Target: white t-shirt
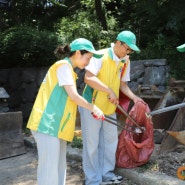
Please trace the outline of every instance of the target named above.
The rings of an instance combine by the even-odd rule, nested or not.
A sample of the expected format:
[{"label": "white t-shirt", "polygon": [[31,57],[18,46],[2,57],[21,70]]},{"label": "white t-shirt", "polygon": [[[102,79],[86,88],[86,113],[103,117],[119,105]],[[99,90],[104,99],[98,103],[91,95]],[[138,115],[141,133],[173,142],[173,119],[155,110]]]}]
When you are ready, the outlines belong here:
[{"label": "white t-shirt", "polygon": [[68,64],[63,64],[62,66],[57,69],[57,76],[59,84],[59,86],[70,85],[75,85],[74,82],[73,75],[71,70]]},{"label": "white t-shirt", "polygon": [[[97,75],[99,72],[101,68],[102,63],[102,59],[101,58],[99,59],[92,57],[89,64],[88,65],[85,69],[89,71],[93,74],[97,76]],[[121,81],[125,82],[130,81],[130,63],[129,63],[125,73],[121,80]],[[125,57],[121,59],[118,58],[115,54],[113,48],[114,44],[112,42],[111,47],[113,55],[113,59],[117,64],[118,66],[118,63],[122,60],[127,57],[128,58],[129,56],[128,55]]]}]

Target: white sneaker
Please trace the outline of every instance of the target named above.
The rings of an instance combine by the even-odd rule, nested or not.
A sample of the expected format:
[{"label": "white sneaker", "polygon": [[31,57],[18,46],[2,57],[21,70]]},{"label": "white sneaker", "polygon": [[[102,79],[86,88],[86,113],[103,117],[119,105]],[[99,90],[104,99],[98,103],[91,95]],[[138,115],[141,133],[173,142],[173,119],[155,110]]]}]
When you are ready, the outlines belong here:
[{"label": "white sneaker", "polygon": [[105,185],[118,184],[122,182],[123,178],[122,176],[117,176],[113,177],[111,180],[104,182],[102,182],[101,185]]}]

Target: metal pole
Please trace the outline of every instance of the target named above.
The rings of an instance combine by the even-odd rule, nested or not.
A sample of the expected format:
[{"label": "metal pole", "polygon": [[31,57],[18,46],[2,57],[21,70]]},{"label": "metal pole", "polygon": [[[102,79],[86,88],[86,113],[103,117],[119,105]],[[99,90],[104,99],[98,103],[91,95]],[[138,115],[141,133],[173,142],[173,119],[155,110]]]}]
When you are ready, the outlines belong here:
[{"label": "metal pole", "polygon": [[183,103],[182,103],[171,106],[156,110],[155,110],[151,112],[145,114],[149,117],[157,114],[158,114],[169,111],[184,107],[185,107],[185,102]]}]

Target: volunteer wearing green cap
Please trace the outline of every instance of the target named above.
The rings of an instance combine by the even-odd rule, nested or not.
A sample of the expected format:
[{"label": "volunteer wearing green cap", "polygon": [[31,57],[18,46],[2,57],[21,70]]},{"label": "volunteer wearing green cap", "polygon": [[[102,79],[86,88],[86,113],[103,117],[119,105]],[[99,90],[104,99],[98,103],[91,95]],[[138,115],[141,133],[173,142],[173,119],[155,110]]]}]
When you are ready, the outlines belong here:
[{"label": "volunteer wearing green cap", "polygon": [[179,46],[178,45],[177,50],[180,52],[185,52],[185,44],[183,44]]},{"label": "volunteer wearing green cap", "polygon": [[41,85],[29,119],[28,121],[27,128],[31,129],[33,135],[37,143],[38,155],[38,166],[37,175],[38,185],[65,185],[66,171],[66,143],[67,141],[71,142],[73,138],[74,134],[76,114],[77,104],[87,109],[94,114],[100,119],[104,116],[102,111],[97,106],[90,103],[77,93],[76,84],[76,75],[73,69],[77,67],[81,69],[88,65],[92,56],[99,58],[103,56],[95,50],[91,42],[83,38],[80,38],[73,41],[70,46],[60,47],[57,48],[56,53],[64,54],[69,52],[69,57],[67,57],[54,63],[49,69]]},{"label": "volunteer wearing green cap", "polygon": [[[100,107],[104,114],[116,118],[115,109],[116,111],[116,106],[119,102],[119,89],[126,95],[135,103],[138,101],[144,101],[132,93],[126,82],[130,80],[130,64],[129,55],[134,52],[140,52],[140,50],[136,44],[136,38],[134,34],[130,31],[123,31],[119,33],[114,44],[112,43],[110,48],[103,49],[104,55],[101,59],[92,58],[89,65],[86,68],[85,81],[87,85],[84,90],[83,95],[88,101],[93,103],[99,107]],[[117,127],[105,121],[100,120],[96,120],[92,118],[91,112],[80,107],[80,113],[82,130],[83,140],[83,167],[85,175],[85,184],[88,185],[113,184],[117,184],[121,182],[123,178],[114,174],[113,172],[115,168],[115,156],[118,140],[118,136]]]}]

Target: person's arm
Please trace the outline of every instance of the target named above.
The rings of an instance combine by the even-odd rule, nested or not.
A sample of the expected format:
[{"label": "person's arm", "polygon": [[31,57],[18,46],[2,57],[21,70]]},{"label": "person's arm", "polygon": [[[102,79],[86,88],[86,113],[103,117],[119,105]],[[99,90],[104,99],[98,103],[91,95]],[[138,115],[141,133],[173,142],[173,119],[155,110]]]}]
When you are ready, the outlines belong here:
[{"label": "person's arm", "polygon": [[121,92],[127,96],[135,103],[138,101],[144,101],[142,99],[134,94],[128,86],[126,82],[121,82],[120,87]]},{"label": "person's arm", "polygon": [[87,84],[94,89],[99,90],[97,91],[102,91],[108,94],[108,97],[107,97],[110,101],[110,102],[114,104],[118,104],[118,99],[116,95],[113,90],[106,85],[97,78],[94,74],[87,70],[85,75],[84,78],[85,83]]},{"label": "person's arm", "polygon": [[75,86],[73,85],[64,85],[64,87],[67,93],[71,100],[75,102],[76,104],[85,108],[89,110],[96,116],[100,119],[104,117],[104,115],[102,111],[95,105],[92,104],[87,101],[81,96],[79,95]]},{"label": "person's arm", "polygon": [[88,109],[88,110],[92,111],[95,116],[100,119],[104,117],[103,113],[99,108],[94,105],[87,102],[83,97],[78,94],[74,81],[72,74],[72,73],[71,69],[70,69],[68,64],[65,64],[63,65],[57,69],[57,75],[59,86],[63,86],[67,93],[70,98],[78,105]]}]

